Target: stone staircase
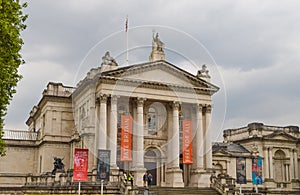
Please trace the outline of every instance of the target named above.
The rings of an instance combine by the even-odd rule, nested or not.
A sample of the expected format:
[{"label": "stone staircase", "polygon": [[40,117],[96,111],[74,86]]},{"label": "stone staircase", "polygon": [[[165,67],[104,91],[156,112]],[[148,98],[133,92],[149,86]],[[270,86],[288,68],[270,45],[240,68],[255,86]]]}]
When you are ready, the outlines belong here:
[{"label": "stone staircase", "polygon": [[212,188],[201,188],[191,187],[179,188],[163,187],[159,187],[153,186],[148,189],[144,188],[139,188],[138,191],[138,195],[191,195],[195,194],[200,195],[221,195],[217,191]]}]

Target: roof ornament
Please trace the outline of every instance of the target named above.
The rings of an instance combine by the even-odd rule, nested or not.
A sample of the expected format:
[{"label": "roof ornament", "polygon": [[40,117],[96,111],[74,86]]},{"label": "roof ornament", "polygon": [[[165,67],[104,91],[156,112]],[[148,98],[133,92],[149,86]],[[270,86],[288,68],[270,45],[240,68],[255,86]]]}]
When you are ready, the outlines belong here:
[{"label": "roof ornament", "polygon": [[149,60],[153,62],[154,61],[163,60],[165,59],[164,48],[164,44],[159,38],[159,36],[157,32],[155,36],[154,37],[154,32],[153,32],[152,49],[152,51],[150,55]]},{"label": "roof ornament", "polygon": [[154,38],[154,34],[153,33],[153,38],[152,49],[154,50],[163,52],[164,47],[164,43],[159,39],[159,36],[157,32]]},{"label": "roof ornament", "polygon": [[102,58],[101,69],[100,71],[103,72],[113,70],[118,68],[118,65],[116,61],[113,57],[111,57],[109,52],[108,50]]},{"label": "roof ornament", "polygon": [[102,58],[102,62],[101,66],[104,65],[108,65],[117,66],[117,64],[114,58],[110,56],[110,54],[108,50]]},{"label": "roof ornament", "polygon": [[209,71],[210,70],[208,70],[206,65],[204,64],[203,63],[202,68],[201,70],[198,70],[197,75],[197,77],[208,81],[211,77],[210,78]]}]

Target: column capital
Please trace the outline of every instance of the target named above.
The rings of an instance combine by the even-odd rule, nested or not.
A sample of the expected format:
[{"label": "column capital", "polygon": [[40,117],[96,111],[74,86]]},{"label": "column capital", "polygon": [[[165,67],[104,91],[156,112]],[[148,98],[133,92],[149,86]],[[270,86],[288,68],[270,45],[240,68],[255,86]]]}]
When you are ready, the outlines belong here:
[{"label": "column capital", "polygon": [[173,101],[172,104],[173,109],[178,110],[180,105],[181,105],[181,102],[177,101]]},{"label": "column capital", "polygon": [[111,95],[110,98],[112,104],[116,104],[117,103],[117,99],[121,97],[116,95]]},{"label": "column capital", "polygon": [[264,151],[269,149],[269,147],[268,146],[264,146],[263,149]]},{"label": "column capital", "polygon": [[197,104],[198,111],[202,112],[204,108],[205,105],[201,104]]},{"label": "column capital", "polygon": [[210,113],[211,113],[212,109],[212,105],[208,104],[206,104],[205,107],[205,112]]},{"label": "column capital", "polygon": [[137,96],[136,103],[137,101],[137,106],[143,106],[143,105],[146,100],[146,98],[138,97]]},{"label": "column capital", "polygon": [[99,94],[99,97],[97,98],[99,103],[107,103],[108,95],[106,94]]}]

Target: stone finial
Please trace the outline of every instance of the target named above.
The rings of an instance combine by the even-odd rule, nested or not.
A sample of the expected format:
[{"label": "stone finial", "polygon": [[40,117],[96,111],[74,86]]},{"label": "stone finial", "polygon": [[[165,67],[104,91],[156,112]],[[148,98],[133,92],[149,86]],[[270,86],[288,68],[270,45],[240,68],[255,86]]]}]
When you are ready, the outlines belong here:
[{"label": "stone finial", "polygon": [[118,65],[116,61],[113,57],[111,57],[109,52],[108,50],[102,58],[101,68],[101,72],[112,70],[116,69]]},{"label": "stone finial", "polygon": [[209,71],[207,68],[208,67],[204,64],[203,63],[202,68],[201,70],[198,70],[197,77],[203,77],[210,78]]},{"label": "stone finial", "polygon": [[152,47],[152,51],[149,58],[150,61],[154,61],[163,60],[165,59],[164,48],[164,44],[159,38],[159,36],[157,32],[155,36],[153,35]]}]

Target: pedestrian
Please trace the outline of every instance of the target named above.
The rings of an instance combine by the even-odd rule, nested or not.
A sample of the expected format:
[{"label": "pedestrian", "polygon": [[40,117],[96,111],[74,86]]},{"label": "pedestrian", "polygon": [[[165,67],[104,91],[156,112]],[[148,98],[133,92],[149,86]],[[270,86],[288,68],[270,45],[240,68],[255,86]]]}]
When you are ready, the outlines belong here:
[{"label": "pedestrian", "polygon": [[147,187],[148,176],[148,172],[145,172],[145,174],[143,176],[144,187]]},{"label": "pedestrian", "polygon": [[148,184],[148,187],[150,187],[152,183],[153,177],[151,173],[148,173],[148,182],[147,180]]},{"label": "pedestrian", "polygon": [[133,186],[134,177],[132,173],[130,172],[128,176],[128,181],[130,181],[131,185],[132,188]]},{"label": "pedestrian", "polygon": [[123,175],[124,179],[124,183],[127,184],[127,180],[128,178],[126,173],[125,171]]}]

